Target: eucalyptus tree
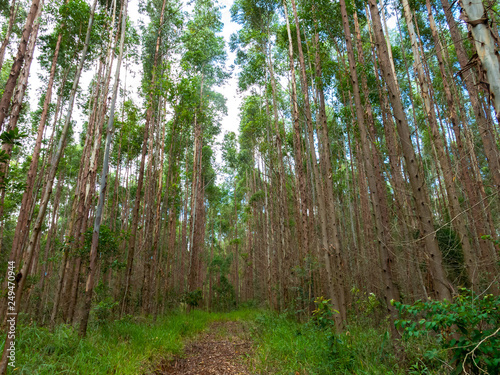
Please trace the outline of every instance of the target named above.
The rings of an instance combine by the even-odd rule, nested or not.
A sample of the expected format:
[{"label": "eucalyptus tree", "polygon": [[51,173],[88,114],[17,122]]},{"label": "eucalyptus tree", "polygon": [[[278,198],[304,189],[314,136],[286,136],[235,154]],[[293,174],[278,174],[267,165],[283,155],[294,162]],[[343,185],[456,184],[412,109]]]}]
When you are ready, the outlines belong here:
[{"label": "eucalyptus tree", "polygon": [[204,185],[208,182],[203,179],[203,167],[204,133],[214,118],[207,111],[208,102],[204,98],[211,95],[210,92],[213,85],[220,85],[227,76],[224,66],[226,57],[224,39],[219,34],[222,30],[221,14],[218,6],[210,0],[199,0],[194,3],[193,18],[187,23],[183,39],[183,55],[181,62],[188,76],[198,88],[196,96],[198,103],[193,115],[194,142],[193,161],[193,169],[191,187],[191,208],[189,242],[191,259],[188,285],[189,291],[192,292],[201,287],[199,275],[200,257],[204,239]]},{"label": "eucalyptus tree", "polygon": [[178,77],[172,66],[177,66],[178,56],[175,55],[179,48],[184,19],[184,15],[180,9],[180,4],[171,1],[165,2],[151,1],[145,4],[144,10],[149,16],[151,20],[147,27],[143,28],[143,42],[144,48],[142,54],[144,71],[143,84],[149,96],[147,100],[146,125],[149,132],[147,148],[148,154],[144,185],[144,234],[140,243],[141,254],[144,260],[144,265],[141,290],[142,296],[142,311],[148,313],[153,309],[153,291],[155,287],[158,258],[161,254],[160,249],[163,245],[161,235],[163,231],[162,220],[165,210],[162,199],[166,163],[170,163],[170,159],[165,163],[166,134],[168,126],[173,124],[166,119],[168,115],[166,109],[172,102],[172,89],[173,83]]},{"label": "eucalyptus tree", "polygon": [[[93,208],[93,201],[97,176],[98,163],[101,150],[101,143],[105,118],[109,85],[114,57],[113,50],[118,43],[119,34],[114,35],[116,15],[119,11],[116,0],[109,8],[107,6],[101,7],[96,20],[96,29],[103,33],[108,35],[108,43],[103,44],[101,49],[95,42],[95,31],[91,36],[91,51],[90,60],[95,54],[99,59],[99,63],[96,76],[91,85],[91,93],[88,104],[88,113],[89,119],[86,125],[86,130],[82,135],[84,139],[79,173],[72,203],[73,209],[70,216],[66,237],[66,244],[61,265],[60,277],[51,316],[51,325],[55,324],[60,302],[64,301],[62,312],[63,318],[68,322],[72,322],[78,299],[78,294],[80,283],[80,275],[82,268],[85,264],[86,258],[83,252],[85,237]],[[78,19],[78,12],[70,20]],[[87,6],[84,2],[82,5]]]},{"label": "eucalyptus tree", "polygon": [[[274,296],[267,290],[268,302],[283,303],[283,297],[292,287],[291,276],[288,270],[283,266],[286,253],[277,249],[272,252],[270,240],[260,224],[262,212],[266,213],[265,226],[272,225],[268,220],[270,205],[266,204],[263,190],[259,183],[263,178],[259,167],[262,159],[265,159],[268,154],[269,143],[268,139],[269,121],[264,99],[261,95],[255,94],[246,96],[241,106],[240,134],[238,140],[240,150],[237,160],[238,182],[234,192],[241,195],[240,201],[244,208],[242,216],[243,226],[246,230],[246,236],[242,236],[242,242],[241,251],[246,254],[241,268],[243,273],[241,289],[241,299],[253,299],[260,288],[259,270],[265,270],[265,275],[269,283],[268,288],[279,289],[278,295]],[[272,259],[273,269],[265,262]],[[263,184],[272,184],[271,179],[267,179]],[[257,259],[267,259],[263,262],[258,264]],[[287,264],[292,267],[291,262]]]},{"label": "eucalyptus tree", "polygon": [[441,300],[445,299],[451,300],[450,286],[443,268],[442,255],[437,242],[429,199],[429,192],[425,182],[422,163],[415,153],[407,117],[402,103],[399,85],[391,64],[391,59],[383,28],[380,14],[376,0],[369,0],[369,6],[373,27],[376,49],[382,74],[386,81],[389,91],[389,99],[392,107],[398,133],[413,194],[415,198],[415,205],[422,231],[422,239],[425,244],[427,253],[430,259],[429,263],[431,275],[433,279],[436,297]]},{"label": "eucalyptus tree", "polygon": [[[35,246],[39,237],[44,219],[58,165],[64,150],[66,143],[66,138],[70,128],[72,112],[77,90],[80,76],[86,57],[94,19],[94,14],[97,3],[97,0],[95,0],[91,9],[84,46],[80,58],[80,62],[78,66],[76,76],[74,80],[65,121],[56,150],[52,158],[51,164],[48,175],[47,183],[44,189],[37,218],[29,242],[26,252],[25,261],[20,272],[21,276],[15,293],[17,302],[15,313],[19,313],[20,303],[23,291],[35,250]],[[6,373],[7,361],[11,339],[7,336],[4,348],[2,359],[0,363],[0,374]]]},{"label": "eucalyptus tree", "polygon": [[11,1],[10,8],[8,8],[8,1],[3,1],[5,2],[0,3],[0,12],[4,15],[7,20],[8,17],[8,25],[6,31],[5,29],[5,34],[4,39],[0,47],[0,72],[1,72],[4,60],[5,52],[10,41],[10,38],[15,25],[16,19],[19,13],[20,4],[14,0]]},{"label": "eucalyptus tree", "polygon": [[[460,68],[457,73],[462,79],[468,92],[475,119],[476,120],[493,181],[497,188],[500,186],[500,159],[498,155],[498,150],[494,142],[495,134],[490,121],[482,106],[480,94],[481,89],[477,85],[478,80],[477,73],[471,68],[477,65],[478,59],[483,63],[482,60],[487,60],[486,64],[492,65],[493,71],[488,73],[488,80],[490,75],[498,75],[498,69],[495,73],[495,61],[491,60],[491,41],[494,36],[487,25],[487,20],[482,16],[487,14],[485,13],[478,14],[483,6],[481,1],[476,4],[467,4],[459,3],[466,12],[464,16],[469,27],[480,34],[479,38],[484,38],[485,45],[480,45],[480,50],[483,54],[481,58],[472,51],[472,53],[468,52],[466,48],[466,41],[459,23],[454,17],[451,5],[448,0],[441,0],[442,8],[445,15],[448,28],[456,53]],[[497,94],[493,91],[495,95],[494,101],[499,100]],[[473,15],[468,15],[467,11],[468,7]],[[469,17],[477,18],[471,21]],[[496,112],[498,117],[498,108],[496,108]],[[498,88],[498,82],[495,84]]]},{"label": "eucalyptus tree", "polygon": [[238,185],[236,173],[237,173],[239,165],[238,160],[237,138],[234,132],[225,133],[222,145],[222,158],[224,162],[224,170],[228,177],[225,182],[228,186],[228,193],[232,191],[232,204],[234,208],[230,207],[230,210],[225,217],[233,223],[234,231],[230,242],[234,247],[232,258],[233,270],[232,275],[233,283],[235,290],[235,299],[238,304],[240,297],[240,288],[239,265],[240,261],[239,246],[241,242],[238,227],[239,216],[238,207],[241,207],[241,193],[238,189]]},{"label": "eucalyptus tree", "polygon": [[438,120],[434,104],[432,102],[434,91],[431,84],[431,79],[424,70],[426,63],[420,56],[421,44],[420,37],[415,31],[412,12],[408,1],[403,0],[404,13],[412,47],[415,68],[417,75],[424,106],[430,127],[430,131],[435,147],[437,159],[442,168],[444,182],[447,194],[449,211],[451,216],[455,219],[453,224],[460,237],[468,275],[474,288],[478,288],[478,275],[477,262],[474,255],[464,217],[460,214],[462,210],[459,201],[459,197],[453,177],[452,165],[446,150],[442,135],[439,129]]},{"label": "eucalyptus tree", "polygon": [[156,35],[153,54],[153,64],[150,70],[146,70],[151,72],[150,81],[145,80],[147,96],[147,108],[142,147],[141,158],[137,183],[137,191],[134,205],[132,213],[131,233],[129,239],[125,285],[125,289],[122,300],[121,313],[123,314],[127,306],[129,298],[131,283],[136,244],[136,238],[139,219],[139,210],[140,206],[142,189],[144,181],[144,173],[146,160],[146,156],[148,151],[148,142],[150,135],[150,128],[153,115],[153,95],[156,89],[157,70],[160,59],[160,48],[162,37],[162,28],[164,24],[167,1],[163,0],[162,2],[158,26],[154,33]]},{"label": "eucalyptus tree", "polygon": [[[359,130],[363,161],[367,176],[375,220],[375,224],[378,240],[380,260],[383,276],[385,299],[387,308],[391,315],[393,321],[395,318],[395,312],[390,301],[399,299],[394,282],[392,267],[393,260],[392,257],[393,249],[390,248],[389,218],[387,208],[387,202],[383,184],[378,152],[370,141],[367,132],[368,126],[367,122],[373,122],[373,117],[366,116],[363,110],[364,106],[361,100],[361,86],[359,82],[353,45],[347,10],[346,1],[340,0],[340,6],[346,43],[349,66],[349,75],[351,82],[354,95],[354,105],[356,113],[356,120]],[[392,333],[397,336],[397,331],[392,329]]]},{"label": "eucalyptus tree", "polygon": [[126,30],[127,10],[128,0],[123,1],[121,15],[122,21],[120,29],[121,34],[120,39],[119,54],[116,66],[114,85],[106,135],[106,139],[103,164],[100,183],[99,199],[97,207],[93,229],[92,240],[90,254],[90,268],[87,280],[85,294],[86,292],[85,303],[80,328],[80,335],[84,336],[86,333],[91,306],[94,285],[97,265],[97,246],[99,238],[100,227],[107,183],[111,142],[114,130],[114,124],[115,108],[118,92],[118,87],[123,54],[125,36]]},{"label": "eucalyptus tree", "polygon": [[0,130],[1,132],[5,118],[9,115],[10,103],[13,95],[17,80],[21,72],[23,66],[30,37],[32,37],[32,33],[34,22],[40,8],[43,7],[44,0],[33,0],[28,14],[26,20],[16,55],[8,78],[4,88],[2,97],[0,100]]},{"label": "eucalyptus tree", "polygon": [[[283,291],[288,283],[288,275],[284,274],[282,263],[286,255],[286,249],[294,248],[296,244],[291,239],[289,220],[289,201],[286,182],[284,140],[286,136],[283,123],[280,119],[280,111],[283,106],[283,94],[275,71],[280,57],[276,55],[275,42],[275,36],[279,27],[278,23],[280,2],[272,0],[268,1],[238,0],[232,5],[231,14],[233,20],[243,27],[231,37],[231,49],[237,53],[236,63],[241,67],[238,80],[239,88],[251,92],[248,100],[242,105],[241,110],[248,117],[257,110],[260,118],[267,122],[267,127],[263,141],[268,147],[266,148],[267,172],[270,177],[269,200],[267,184],[264,184],[266,200],[271,203],[266,205],[266,216],[269,228],[266,237],[266,246],[270,247],[270,242],[275,242],[275,246],[272,252],[268,249],[272,263],[272,269],[270,273],[268,297],[274,308],[279,309],[284,302]],[[261,98],[257,97],[254,92],[256,87],[264,93]],[[277,210],[271,209],[277,201]],[[274,225],[278,225],[278,230],[272,230]],[[243,127],[247,126],[244,121],[239,125]],[[269,147],[274,143],[277,147]],[[283,283],[281,287],[277,285]]]},{"label": "eucalyptus tree", "polygon": [[493,29],[488,20],[482,1],[474,2],[461,1],[460,5],[464,13],[462,17],[470,29],[478,56],[481,63],[481,75],[485,75],[488,86],[489,95],[496,114],[497,119],[500,123],[500,62],[498,58],[498,41],[499,35]]},{"label": "eucalyptus tree", "polygon": [[[24,102],[24,97],[28,83],[31,64],[33,60],[38,32],[41,20],[40,21],[41,8],[39,8],[36,17],[32,33],[26,52],[25,64],[19,77],[12,102],[9,119],[6,130],[0,136],[2,140],[2,146],[0,150],[0,189],[5,189],[5,180],[8,176],[10,160],[14,144],[19,143],[19,139],[23,137],[23,134],[19,132],[18,126],[18,122]],[[3,217],[3,210],[5,191],[2,191],[0,198],[0,217]],[[14,259],[18,264],[19,260],[16,251],[11,251],[11,255],[10,260]],[[3,309],[0,309],[0,315],[3,315]]]},{"label": "eucalyptus tree", "polygon": [[[34,184],[38,167],[38,163],[40,154],[45,126],[49,113],[49,106],[51,102],[53,84],[54,84],[60,48],[61,46],[63,33],[59,31],[52,59],[48,84],[44,99],[42,112],[37,132],[37,136],[31,160],[30,169],[28,173],[26,190],[23,195],[20,213],[16,227],[16,231],[14,235],[14,242],[12,248],[12,252],[16,254],[21,252],[17,249],[23,241],[29,229],[29,221],[27,208],[32,206],[32,200]],[[43,37],[41,41],[43,46]]]},{"label": "eucalyptus tree", "polygon": [[[42,147],[42,139],[46,122],[50,113],[49,108],[52,86],[56,80],[56,73],[62,66],[65,71],[59,78],[61,89],[55,114],[53,131],[58,120],[57,116],[63,96],[67,99],[70,93],[62,90],[66,84],[66,80],[71,62],[77,62],[78,53],[84,48],[86,33],[81,27],[82,22],[87,22],[90,16],[90,7],[84,2],[73,2],[65,4],[50,9],[57,13],[51,17],[61,16],[65,23],[59,25],[53,33],[40,38],[42,53],[42,66],[46,67],[50,64],[49,84],[43,102],[41,117],[35,117],[35,121],[39,120],[37,135],[28,173],[26,187],[20,206],[20,214],[18,218],[11,251],[11,259],[16,260],[16,264],[19,264],[27,243],[32,216],[35,195],[34,191],[37,179],[42,175],[37,175],[39,158]],[[94,29],[90,34],[88,41],[90,45],[89,56],[91,60],[94,56],[98,37]],[[59,52],[62,42],[64,42],[60,57]],[[81,67],[89,67],[88,62]],[[65,141],[63,145],[63,149],[67,142]]]}]

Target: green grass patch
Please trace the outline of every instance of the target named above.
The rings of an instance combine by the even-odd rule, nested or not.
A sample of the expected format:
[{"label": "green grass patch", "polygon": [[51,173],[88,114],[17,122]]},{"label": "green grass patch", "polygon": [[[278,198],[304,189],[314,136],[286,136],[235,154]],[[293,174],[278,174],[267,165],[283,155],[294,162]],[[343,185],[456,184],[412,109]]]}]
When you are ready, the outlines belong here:
[{"label": "green grass patch", "polygon": [[349,326],[341,335],[336,335],[329,329],[321,328],[312,320],[307,323],[299,323],[284,316],[266,313],[256,319],[255,335],[254,367],[257,372],[263,374],[305,374],[309,375],[346,374],[403,374],[403,370],[398,370],[398,365],[393,353],[389,335],[386,329],[357,325]]},{"label": "green grass patch", "polygon": [[[20,325],[17,330],[16,341],[16,369],[11,374],[49,375],[64,374],[80,374],[84,375],[103,374],[135,375],[144,373],[163,358],[177,354],[182,351],[184,340],[204,330],[211,322],[229,320],[233,321],[254,319],[258,314],[257,310],[246,309],[225,313],[211,313],[195,310],[189,314],[174,312],[157,319],[156,321],[126,317],[90,331],[83,340],[74,328],[66,325],[60,325],[52,332],[46,328],[35,325]],[[5,335],[0,335],[2,350]]]}]

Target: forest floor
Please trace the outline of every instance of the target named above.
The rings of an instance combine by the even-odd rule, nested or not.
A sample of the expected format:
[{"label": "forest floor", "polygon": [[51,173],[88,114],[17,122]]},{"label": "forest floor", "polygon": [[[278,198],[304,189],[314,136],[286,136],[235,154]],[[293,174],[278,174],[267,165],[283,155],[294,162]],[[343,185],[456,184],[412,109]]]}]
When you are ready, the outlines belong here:
[{"label": "forest floor", "polygon": [[251,343],[249,330],[244,322],[228,321],[219,321],[211,324],[209,328],[186,343],[183,354],[176,356],[172,359],[160,362],[153,374],[158,375],[250,375],[250,373],[245,365],[251,352]]}]

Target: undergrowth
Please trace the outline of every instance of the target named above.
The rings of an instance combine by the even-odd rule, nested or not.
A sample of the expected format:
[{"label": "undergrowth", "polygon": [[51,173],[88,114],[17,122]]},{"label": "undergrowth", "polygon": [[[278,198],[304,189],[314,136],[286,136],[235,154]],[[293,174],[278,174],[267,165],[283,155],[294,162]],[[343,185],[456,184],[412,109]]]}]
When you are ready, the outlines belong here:
[{"label": "undergrowth", "polygon": [[[87,336],[82,339],[78,336],[77,330],[67,325],[58,325],[52,333],[49,329],[34,324],[18,326],[16,338],[16,367],[12,374],[40,375],[73,374],[91,375],[100,374],[134,375],[148,373],[152,366],[164,358],[181,352],[184,339],[204,330],[211,322],[229,320],[252,320],[257,314],[256,310],[247,309],[224,313],[211,313],[195,310],[188,314],[182,313],[171,313],[154,321],[134,318],[130,316],[104,325],[88,332]],[[0,335],[2,346],[6,335]]]},{"label": "undergrowth", "polygon": [[[95,325],[86,338],[81,339],[74,328],[64,325],[58,326],[53,332],[34,324],[22,325],[18,328],[16,344],[16,369],[12,374],[113,374],[126,375],[151,373],[158,362],[181,352],[184,340],[202,331],[211,323],[217,321],[241,321],[251,326],[253,349],[247,354],[250,373],[263,374],[304,375],[367,374],[421,374],[438,375],[462,372],[464,363],[471,374],[476,374],[478,368],[492,370],[491,374],[498,372],[498,301],[489,296],[480,300],[464,295],[452,303],[418,302],[413,305],[395,304],[402,317],[396,325],[404,336],[395,343],[390,339],[388,322],[374,296],[369,295],[353,314],[343,332],[336,333],[332,318],[335,313],[327,299],[316,298],[316,309],[306,323],[298,322],[294,313],[277,314],[252,307],[225,313],[210,313],[194,309],[191,313],[173,312],[154,321],[128,316],[123,319],[101,325]],[[396,358],[394,344],[398,349],[400,357]],[[461,333],[460,340],[454,339]]]},{"label": "undergrowth", "polygon": [[389,336],[386,329],[359,325],[348,326],[342,334],[335,334],[331,328],[326,328],[313,319],[306,323],[300,323],[287,316],[270,313],[266,313],[256,318],[254,360],[254,369],[261,374],[298,374],[302,375],[353,374],[404,374],[398,370],[398,365],[394,357]]}]

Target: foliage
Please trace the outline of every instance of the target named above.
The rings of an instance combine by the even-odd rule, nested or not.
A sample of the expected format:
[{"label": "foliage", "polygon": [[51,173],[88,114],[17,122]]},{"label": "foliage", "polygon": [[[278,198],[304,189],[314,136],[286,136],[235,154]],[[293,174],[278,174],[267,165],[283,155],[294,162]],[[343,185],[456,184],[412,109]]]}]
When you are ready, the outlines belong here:
[{"label": "foliage", "polygon": [[22,144],[20,140],[27,137],[27,134],[19,131],[19,130],[16,126],[16,128],[2,132],[0,135],[0,140],[2,144],[8,144],[21,146]]},{"label": "foliage", "polygon": [[[480,297],[476,296],[467,289],[461,289],[462,293],[455,298],[454,302],[444,301],[418,301],[411,305],[406,305],[399,302],[393,302],[400,315],[401,319],[396,321],[396,327],[403,329],[406,337],[417,337],[428,334],[433,330],[436,342],[442,346],[442,350],[448,350],[455,368],[452,374],[460,374],[463,370],[473,374],[486,373],[500,373],[500,309],[500,297],[495,297],[490,294]],[[436,359],[440,353],[437,348],[426,352],[424,356],[429,361]]]},{"label": "foliage", "polygon": [[[58,13],[53,16],[59,21],[65,21],[58,23],[51,34],[46,34],[39,37],[41,44],[41,54],[40,65],[48,70],[51,65],[58,37],[61,33],[62,38],[58,60],[59,66],[66,67],[77,61],[79,52],[83,49],[86,33],[86,26],[89,21],[91,8],[89,4],[82,0],[71,0],[62,4],[58,9],[52,10]],[[106,22],[109,21],[104,13],[96,13],[94,17],[94,22],[89,43],[88,55],[85,66],[89,67],[105,45],[102,41],[106,32]]]},{"label": "foliage", "polygon": [[[106,225],[102,224],[100,227],[97,249],[103,258],[107,259],[116,254],[118,250],[118,243],[116,234]],[[92,241],[93,233],[93,226],[89,228],[85,233],[84,248],[82,249],[83,255],[88,255],[90,251]]]},{"label": "foliage", "polygon": [[452,230],[451,226],[445,226],[438,229],[436,233],[436,237],[438,242],[439,248],[443,254],[443,260],[450,280],[457,281],[460,286],[467,286],[467,279],[465,273],[464,257],[462,248],[458,234]]},{"label": "foliage", "polygon": [[183,302],[190,306],[195,307],[199,306],[199,305],[203,298],[203,293],[201,289],[197,289],[195,290],[190,292],[186,292],[181,299],[181,302]]},{"label": "foliage", "polygon": [[118,304],[118,302],[112,300],[112,298],[108,297],[95,305],[92,309],[92,311],[96,325],[101,326],[105,325],[111,316],[113,310]]},{"label": "foliage", "polygon": [[232,260],[232,256],[215,255],[210,265],[209,270],[211,274],[216,276],[217,280],[212,287],[215,294],[215,302],[214,300],[211,306],[218,310],[227,311],[236,306],[235,291],[233,285],[229,282],[228,275],[229,274]]},{"label": "foliage", "polygon": [[321,328],[334,328],[334,323],[333,319],[334,315],[339,313],[337,310],[333,309],[330,303],[330,300],[321,296],[314,299],[314,304],[316,305],[316,309],[312,311],[312,320]]},{"label": "foliage", "polygon": [[361,313],[365,315],[368,315],[376,311],[381,305],[380,301],[374,293],[370,292],[371,293],[362,292],[355,286],[351,291],[353,299],[353,303],[358,313]]},{"label": "foliage", "polygon": [[481,239],[490,241],[496,246],[500,246],[500,239],[495,239],[490,235],[483,235],[482,237],[481,235]]},{"label": "foliage", "polygon": [[97,304],[93,306],[92,311],[93,321],[95,325],[101,327],[105,325],[109,320],[111,318],[113,309],[118,306],[118,302],[114,301],[109,292],[109,287],[106,286],[101,280],[95,289],[95,297]]}]

